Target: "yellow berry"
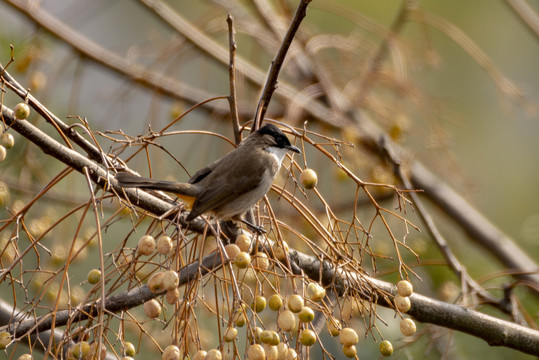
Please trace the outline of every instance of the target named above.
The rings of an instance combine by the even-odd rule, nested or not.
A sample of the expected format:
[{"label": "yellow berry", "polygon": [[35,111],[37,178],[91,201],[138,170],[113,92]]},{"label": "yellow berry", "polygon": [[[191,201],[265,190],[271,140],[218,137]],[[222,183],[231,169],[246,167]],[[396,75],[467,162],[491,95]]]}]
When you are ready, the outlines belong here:
[{"label": "yellow berry", "polygon": [[41,71],[38,70],[31,73],[29,83],[30,81],[30,87],[34,92],[39,91],[45,87],[47,82],[47,78],[45,74]]},{"label": "yellow berry", "polygon": [[330,334],[330,335],[334,337],[339,335],[341,330],[339,329],[341,328],[340,321],[336,319],[331,320],[331,318],[328,322],[327,327],[328,327],[328,331]]},{"label": "yellow berry", "polygon": [[136,349],[134,345],[130,342],[125,342],[124,345],[124,354],[131,357],[135,356],[136,352]]},{"label": "yellow berry", "polygon": [[259,336],[259,338],[260,342],[264,344],[269,344],[272,340],[272,336],[273,338],[272,332],[269,330],[263,330]]},{"label": "yellow berry", "polygon": [[280,338],[277,332],[273,331],[271,331],[271,333],[272,337],[270,343],[269,341],[269,345],[276,346],[280,343]]},{"label": "yellow berry", "polygon": [[76,359],[86,359],[90,351],[90,347],[89,343],[85,341],[81,341],[73,346],[73,354]]},{"label": "yellow berry", "polygon": [[101,271],[98,269],[93,269],[88,273],[87,278],[88,282],[93,285],[96,284],[100,281],[101,277]]},{"label": "yellow berry", "polygon": [[413,294],[413,286],[409,281],[405,280],[402,280],[397,283],[397,291],[400,296],[407,297]]},{"label": "yellow berry", "polygon": [[263,348],[265,353],[266,359],[267,360],[275,360],[279,359],[279,356],[277,346],[269,344],[263,344]]},{"label": "yellow berry", "polygon": [[224,335],[224,339],[226,342],[230,342],[234,341],[238,333],[238,330],[234,327],[231,327],[227,328]]},{"label": "yellow berry", "polygon": [[287,302],[289,310],[295,313],[299,313],[303,307],[304,305],[304,300],[301,296],[296,294],[289,297]]},{"label": "yellow berry", "polygon": [[277,260],[284,261],[289,251],[289,247],[287,243],[283,240],[282,243],[276,242],[274,243],[273,250],[274,255]]},{"label": "yellow berry", "polygon": [[326,292],[324,288],[318,284],[316,283],[309,283],[306,290],[307,297],[311,300],[316,302],[321,300],[325,296]]},{"label": "yellow berry", "polygon": [[266,300],[264,296],[257,295],[253,304],[252,308],[258,313],[264,310],[266,306]]},{"label": "yellow berry", "polygon": [[388,357],[392,355],[393,353],[393,347],[390,341],[386,340],[385,340],[380,343],[379,348],[380,352],[384,357]]},{"label": "yellow berry", "polygon": [[306,306],[302,308],[302,309],[298,314],[298,318],[303,322],[311,322],[314,318],[315,315],[313,310],[309,307]]},{"label": "yellow berry", "polygon": [[138,247],[137,249],[139,254],[144,255],[150,255],[154,253],[156,249],[156,243],[154,238],[150,235],[145,235],[140,238],[140,239],[138,243]]},{"label": "yellow berry", "polygon": [[340,332],[339,339],[342,345],[349,346],[354,345],[358,343],[359,339],[357,332],[354,329],[350,328],[345,328]]},{"label": "yellow berry", "polygon": [[14,145],[15,142],[12,134],[5,132],[0,137],[0,145],[4,146],[7,149],[11,149]]},{"label": "yellow berry", "polygon": [[400,322],[400,329],[402,334],[406,336],[410,336],[414,334],[416,331],[416,326],[413,320],[408,318],[404,319]]},{"label": "yellow berry", "polygon": [[143,304],[143,308],[146,315],[150,318],[157,318],[161,313],[161,306],[157,300],[153,299],[148,301]]},{"label": "yellow berry", "polygon": [[352,358],[356,356],[357,352],[355,345],[343,345],[343,346],[342,350],[344,355],[349,358]]},{"label": "yellow berry", "polygon": [[306,346],[312,346],[316,341],[316,335],[313,330],[307,329],[305,329],[301,331],[299,335],[299,339],[300,343]]},{"label": "yellow berry", "polygon": [[158,253],[162,255],[166,255],[167,254],[171,251],[173,247],[173,243],[171,238],[170,237],[166,235],[161,235],[157,240],[157,245],[156,245]]},{"label": "yellow berry", "polygon": [[178,287],[179,283],[179,277],[177,272],[173,270],[169,270],[164,273],[164,275],[162,281],[163,287],[167,290],[172,290]]},{"label": "yellow berry", "polygon": [[25,103],[19,103],[14,107],[14,111],[15,117],[19,120],[23,120],[27,119],[30,113],[30,109],[28,105]]},{"label": "yellow berry", "polygon": [[269,308],[274,311],[278,311],[282,306],[283,305],[283,301],[282,297],[278,294],[273,294],[269,299]]},{"label": "yellow berry", "polygon": [[205,360],[221,360],[222,358],[222,354],[220,350],[216,349],[211,349],[207,354],[205,358]]},{"label": "yellow berry", "polygon": [[228,258],[232,259],[236,258],[234,257],[241,252],[240,247],[235,244],[228,244],[224,247],[225,251],[225,252]]},{"label": "yellow berry", "polygon": [[291,331],[295,328],[296,324],[296,319],[294,313],[288,310],[287,310],[280,313],[277,320],[277,323],[280,329],[284,331]]},{"label": "yellow berry", "polygon": [[147,284],[149,288],[152,293],[157,294],[162,292],[166,290],[166,289],[163,284],[164,276],[165,278],[165,273],[163,272],[158,272],[153,274],[152,274],[149,279]]},{"label": "yellow berry", "polygon": [[9,332],[5,331],[1,331],[0,334],[0,350],[4,350],[7,347],[11,340],[11,336]]},{"label": "yellow berry", "polygon": [[409,297],[404,297],[400,295],[396,295],[394,298],[395,305],[398,310],[403,313],[406,313],[411,307],[411,303]]},{"label": "yellow berry", "polygon": [[265,358],[266,358],[264,349],[261,345],[257,344],[254,344],[249,346],[247,353],[247,358],[250,360],[265,360]]},{"label": "yellow berry", "polygon": [[288,347],[287,352],[284,358],[286,360],[298,360],[299,358],[297,352],[296,353],[295,349],[289,348]]},{"label": "yellow berry", "polygon": [[193,360],[205,360],[206,354],[207,356],[207,352],[203,350],[198,350],[194,355],[192,359]]},{"label": "yellow berry", "polygon": [[315,171],[307,168],[303,170],[300,176],[300,183],[301,181],[303,187],[307,189],[312,189],[316,186],[318,179],[317,180],[317,175]]},{"label": "yellow berry", "polygon": [[161,360],[180,360],[180,349],[175,345],[170,345],[165,348],[165,349],[162,354]]},{"label": "yellow berry", "polygon": [[233,318],[233,323],[234,321],[235,326],[239,327],[243,327],[246,323],[247,319],[246,319],[245,315],[242,310],[238,310],[235,314]]},{"label": "yellow berry", "polygon": [[4,146],[0,145],[0,162],[4,161],[7,155],[7,152]]},{"label": "yellow berry", "polygon": [[235,244],[239,247],[241,251],[245,252],[249,252],[251,243],[251,238],[248,236],[244,234],[242,234],[237,237]]},{"label": "yellow berry", "polygon": [[251,259],[249,254],[245,252],[242,251],[234,257],[234,265],[235,265],[240,269],[245,269],[250,263]]},{"label": "yellow berry", "polygon": [[265,253],[259,252],[255,255],[254,262],[255,268],[256,268],[260,270],[266,270],[269,266],[269,261],[268,257]]}]

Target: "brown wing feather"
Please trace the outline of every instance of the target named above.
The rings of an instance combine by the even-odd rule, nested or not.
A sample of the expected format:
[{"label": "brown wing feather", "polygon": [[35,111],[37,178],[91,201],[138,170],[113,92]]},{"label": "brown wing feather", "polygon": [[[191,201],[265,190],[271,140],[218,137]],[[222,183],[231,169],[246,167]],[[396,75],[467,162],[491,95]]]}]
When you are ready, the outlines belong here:
[{"label": "brown wing feather", "polygon": [[193,205],[193,209],[187,220],[193,219],[197,216],[207,211],[221,207],[240,196],[256,188],[261,183],[264,173],[268,168],[267,153],[262,150],[249,152],[239,151],[239,148],[229,153],[223,158],[213,164],[213,169],[202,177],[197,184],[204,190],[200,193]]}]

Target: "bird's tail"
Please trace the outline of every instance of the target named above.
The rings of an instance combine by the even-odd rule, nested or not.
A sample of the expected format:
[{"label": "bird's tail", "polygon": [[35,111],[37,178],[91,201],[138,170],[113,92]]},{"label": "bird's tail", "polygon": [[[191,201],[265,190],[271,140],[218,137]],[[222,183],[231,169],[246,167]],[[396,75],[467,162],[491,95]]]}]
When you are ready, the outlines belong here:
[{"label": "bird's tail", "polygon": [[173,193],[190,205],[193,203],[197,195],[197,189],[191,184],[162,180],[158,180],[142,177],[125,172],[118,172],[115,177],[119,186],[127,188],[133,187],[138,188],[157,190]]}]

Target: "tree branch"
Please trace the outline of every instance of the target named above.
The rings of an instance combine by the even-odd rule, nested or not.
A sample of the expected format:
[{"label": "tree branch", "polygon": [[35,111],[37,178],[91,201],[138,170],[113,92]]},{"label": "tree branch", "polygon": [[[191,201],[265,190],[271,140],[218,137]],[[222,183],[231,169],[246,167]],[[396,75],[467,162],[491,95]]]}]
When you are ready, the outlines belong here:
[{"label": "tree branch", "polygon": [[289,27],[281,43],[281,45],[271,65],[263,90],[258,103],[254,119],[254,123],[251,131],[254,132],[260,127],[272,97],[277,87],[277,80],[288,50],[289,49],[302,21],[306,15],[308,5],[312,0],[301,0],[299,4]]},{"label": "tree branch", "polygon": [[[16,338],[27,335],[30,333],[38,333],[71,323],[83,321],[96,316],[101,312],[100,306],[93,302],[78,308],[58,311],[54,319],[50,315],[45,315],[37,318],[12,321],[7,325],[7,330]],[[108,296],[105,300],[105,309],[112,313],[116,313],[137,307],[150,300],[162,295],[162,293],[152,293],[147,285],[142,285],[126,291]],[[222,258],[220,253],[213,253],[203,258],[202,263],[196,261],[180,269],[178,273],[179,277],[179,286],[183,286],[188,284],[198,278],[218,269],[222,264]]]},{"label": "tree branch", "polygon": [[[418,161],[413,161],[407,164],[413,187],[425,190],[423,194],[455,220],[486,252],[493,253],[500,262],[518,273],[517,277],[527,279],[535,288],[539,288],[539,276],[537,264],[509,237],[500,231],[458,193],[452,189]],[[130,78],[153,91],[157,89],[163,94],[195,103],[212,96],[197,89],[178,83],[167,77],[156,74],[141,66],[128,63],[124,58],[105,49],[57,19],[39,7],[22,0],[7,0],[6,2],[38,24],[71,46],[86,57],[105,67]],[[383,150],[378,147],[378,139],[385,134],[373,121],[363,114],[359,114],[354,108],[343,114],[328,107],[321,100],[311,99],[308,104],[294,101],[294,105],[320,122],[355,133],[361,143],[382,156]],[[141,0],[167,23],[199,48],[206,49],[219,49],[207,53],[224,64],[229,62],[228,52],[212,39],[204,34],[162,2],[158,1]],[[264,73],[240,57],[237,57],[237,68],[240,73],[255,84],[262,85],[264,81]],[[281,81],[276,94],[284,99],[293,100],[300,92],[291,85]],[[221,111],[230,111],[222,106]],[[392,147],[397,145],[391,142]]]},{"label": "tree branch", "polygon": [[[528,328],[509,322],[457,305],[446,303],[415,293],[410,296],[412,306],[407,314],[413,316],[416,320],[463,332],[485,340],[490,346],[504,346],[530,354],[539,355],[539,331]],[[393,284],[370,277],[363,274],[344,272],[326,261],[321,261],[315,256],[310,256],[295,250],[290,250],[289,255],[292,267],[303,273],[315,281],[321,280],[324,286],[332,286],[336,293],[341,296],[349,291],[355,292],[358,288],[357,283],[381,293],[396,295],[396,290]],[[27,335],[29,331],[37,333],[66,324],[70,321],[83,321],[98,314],[99,308],[93,303],[84,306],[74,312],[70,310],[59,311],[56,315],[55,323],[51,324],[51,319],[49,315],[38,318],[12,322],[7,329],[16,337]],[[145,302],[160,295],[151,293],[147,285],[143,285],[124,292],[107,297],[105,304],[107,310],[114,313],[141,305]],[[201,265],[196,261],[179,270],[180,286],[186,285],[190,282],[215,270],[222,265],[220,253],[212,253],[204,258]],[[374,300],[380,305],[393,308],[387,296],[375,296]],[[373,301],[373,294],[360,291],[356,293],[368,301]]]}]

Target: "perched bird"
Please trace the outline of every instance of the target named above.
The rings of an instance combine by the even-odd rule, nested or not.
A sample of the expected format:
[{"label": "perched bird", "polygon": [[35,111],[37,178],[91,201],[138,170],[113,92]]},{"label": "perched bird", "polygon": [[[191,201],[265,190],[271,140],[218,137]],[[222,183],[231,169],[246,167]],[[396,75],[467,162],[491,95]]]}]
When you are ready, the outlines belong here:
[{"label": "perched bird", "polygon": [[223,220],[245,221],[242,216],[255,205],[269,191],[287,151],[301,153],[300,149],[292,145],[286,135],[274,125],[268,123],[244,139],[239,146],[219,159],[198,171],[185,183],[161,180],[157,180],[141,177],[125,172],[119,172],[115,177],[119,185],[126,188],[132,187],[165,191],[175,194],[190,206],[191,210],[185,220],[190,221],[202,214],[207,213],[218,219]]}]

